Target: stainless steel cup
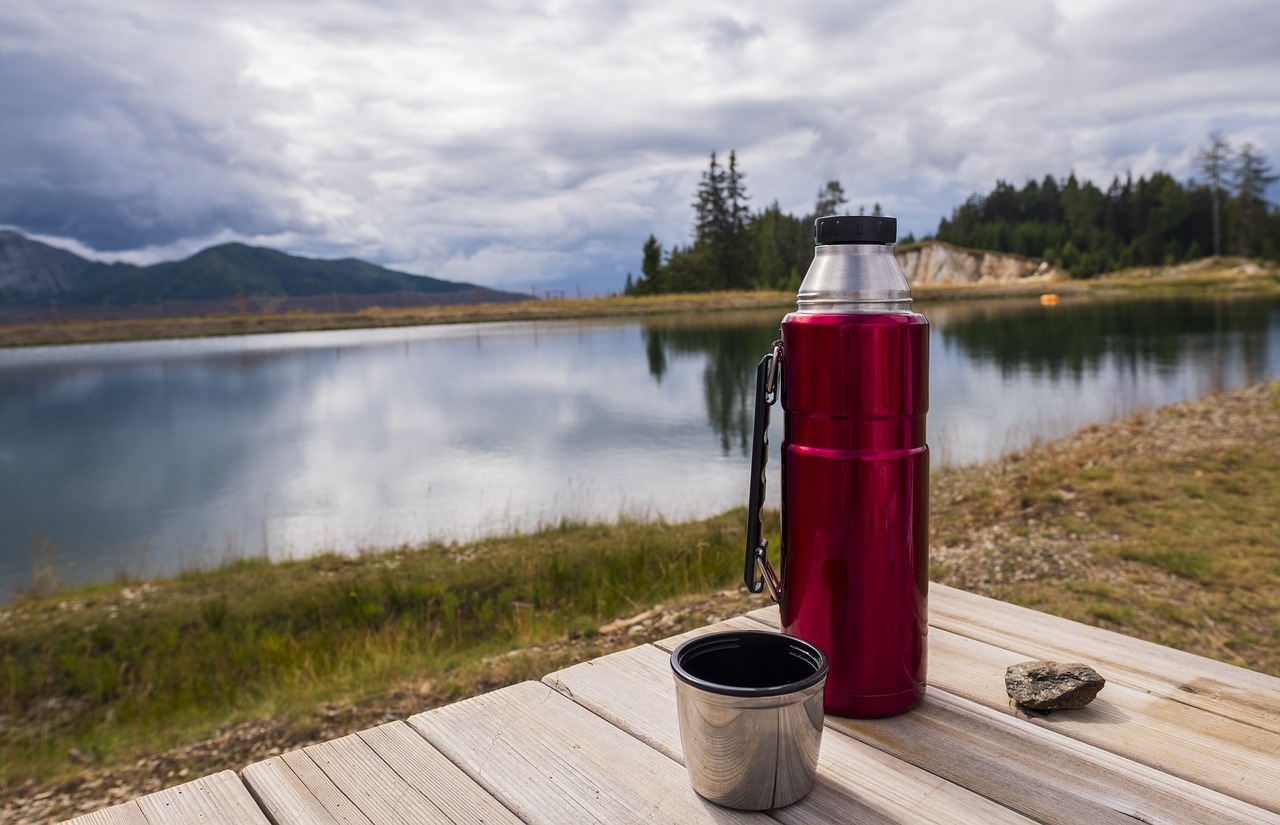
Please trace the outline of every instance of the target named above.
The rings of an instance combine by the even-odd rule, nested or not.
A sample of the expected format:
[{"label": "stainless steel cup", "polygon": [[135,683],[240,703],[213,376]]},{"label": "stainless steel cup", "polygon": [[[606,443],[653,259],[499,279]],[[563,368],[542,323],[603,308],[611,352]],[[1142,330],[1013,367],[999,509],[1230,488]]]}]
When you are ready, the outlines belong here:
[{"label": "stainless steel cup", "polygon": [[827,656],[812,644],[783,634],[758,631],[726,631],[697,637],[684,642],[672,652],[671,663],[675,678],[678,718],[685,761],[695,791],[707,800],[735,809],[762,810],[784,806],[802,798],[814,785],[823,727],[823,692],[828,671]]}]

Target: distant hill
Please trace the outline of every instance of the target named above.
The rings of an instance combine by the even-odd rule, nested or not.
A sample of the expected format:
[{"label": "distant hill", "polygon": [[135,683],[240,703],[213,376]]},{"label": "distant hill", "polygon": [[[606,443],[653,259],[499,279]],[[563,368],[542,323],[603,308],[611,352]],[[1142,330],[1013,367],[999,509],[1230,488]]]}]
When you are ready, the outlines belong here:
[{"label": "distant hill", "polygon": [[208,248],[186,259],[146,266],[94,262],[11,231],[0,230],[0,308],[13,311],[5,315],[23,315],[22,307],[46,313],[51,305],[68,315],[111,315],[150,314],[167,304],[172,313],[186,309],[212,311],[236,305],[243,310],[252,299],[255,311],[301,309],[356,309],[379,304],[388,306],[448,303],[484,303],[525,300],[530,296],[400,272],[353,259],[321,260],[294,256],[276,250],[233,243]]},{"label": "distant hill", "polygon": [[16,232],[0,230],[0,306],[17,304],[35,300],[45,300],[49,297],[71,292],[81,284],[86,271],[93,267],[94,263],[64,250],[34,241]]}]

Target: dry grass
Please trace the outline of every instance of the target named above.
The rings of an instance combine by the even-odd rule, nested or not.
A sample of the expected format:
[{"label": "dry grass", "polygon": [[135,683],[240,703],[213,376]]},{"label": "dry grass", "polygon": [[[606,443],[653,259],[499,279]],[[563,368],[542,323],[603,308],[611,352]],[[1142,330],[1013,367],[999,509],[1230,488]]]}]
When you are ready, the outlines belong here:
[{"label": "dry grass", "polygon": [[787,307],[794,305],[794,295],[777,292],[728,292],[644,297],[621,297],[399,308],[376,307],[351,313],[323,313],[295,312],[271,314],[220,315],[122,320],[70,320],[25,324],[0,325],[0,347],[171,338],[181,338],[324,330],[393,327],[464,323],[639,316],[672,313],[716,313],[742,309]]},{"label": "dry grass", "polygon": [[938,581],[1274,675],[1280,676],[1280,446],[1280,385],[1275,383],[1168,407],[1112,425],[1092,427],[1071,438],[987,464],[941,473],[936,481],[933,508],[933,577]]}]

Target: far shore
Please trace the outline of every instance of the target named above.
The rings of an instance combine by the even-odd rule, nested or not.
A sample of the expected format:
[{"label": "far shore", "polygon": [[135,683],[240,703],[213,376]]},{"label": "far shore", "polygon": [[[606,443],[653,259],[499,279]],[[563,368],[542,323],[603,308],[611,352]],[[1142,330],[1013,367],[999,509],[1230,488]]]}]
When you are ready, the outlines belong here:
[{"label": "far shore", "polygon": [[[794,294],[776,291],[738,291],[650,296],[614,296],[578,299],[549,299],[510,303],[451,305],[404,308],[376,307],[354,312],[319,313],[231,314],[115,320],[61,320],[36,323],[0,324],[0,347],[13,347],[292,332],[469,323],[621,317],[682,313],[703,313],[775,308],[785,312],[795,306]],[[939,285],[919,284],[912,287],[914,299],[923,302],[1001,298],[1037,299],[1041,294],[1076,295],[1141,295],[1167,292],[1181,294],[1211,294],[1243,292],[1280,292],[1280,267],[1259,265],[1239,259],[1209,259],[1173,267],[1137,268],[1089,280],[1055,280],[1029,279],[1018,282],[982,282]]]}]

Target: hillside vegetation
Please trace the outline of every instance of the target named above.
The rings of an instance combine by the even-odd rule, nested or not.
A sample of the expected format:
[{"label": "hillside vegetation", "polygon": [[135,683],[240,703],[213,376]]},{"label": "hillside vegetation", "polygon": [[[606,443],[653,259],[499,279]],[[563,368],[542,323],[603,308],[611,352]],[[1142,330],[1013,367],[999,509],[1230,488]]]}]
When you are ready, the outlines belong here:
[{"label": "hillside vegetation", "polygon": [[233,242],[209,248],[183,260],[144,266],[93,262],[10,231],[0,231],[0,307],[34,307],[47,314],[77,315],[77,308],[140,307],[135,314],[167,314],[182,314],[203,302],[221,302],[221,307],[247,309],[247,299],[386,296],[384,302],[435,303],[455,298],[475,302],[514,300],[525,297],[468,284],[403,273],[354,259],[318,260]]},{"label": "hillside vegetation", "polygon": [[[1161,171],[1137,179],[1116,177],[1105,190],[1071,173],[1063,180],[1047,174],[1041,181],[1030,179],[1021,189],[1000,180],[989,194],[974,194],[942,221],[932,239],[980,252],[1011,253],[1042,261],[1079,279],[1134,266],[1165,266],[1226,254],[1280,263],[1280,211],[1264,199],[1267,186],[1277,180],[1261,153],[1249,143],[1234,150],[1215,134],[1196,160],[1204,180],[1181,182]],[[813,227],[816,217],[851,213],[842,184],[833,179],[818,190],[812,212],[800,216],[783,212],[776,202],[753,212],[745,174],[732,150],[725,165],[712,153],[693,198],[692,243],[665,247],[651,234],[643,246],[639,276],[628,275],[625,292],[638,295],[729,289],[771,289],[795,292],[813,256]],[[913,244],[914,236],[900,237],[904,247]],[[880,217],[882,207],[876,203],[869,214]],[[855,214],[866,214],[866,205],[859,205]]]}]

